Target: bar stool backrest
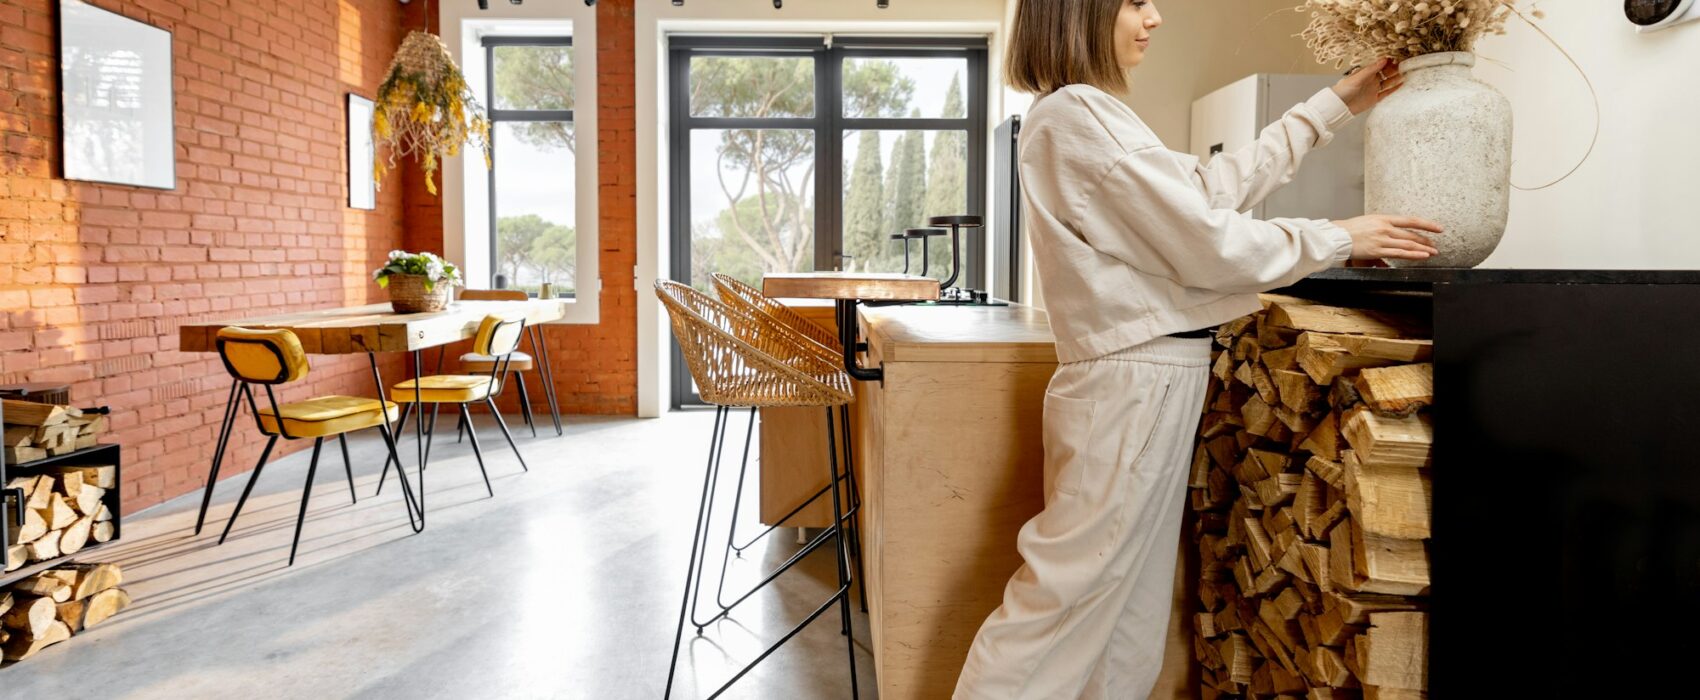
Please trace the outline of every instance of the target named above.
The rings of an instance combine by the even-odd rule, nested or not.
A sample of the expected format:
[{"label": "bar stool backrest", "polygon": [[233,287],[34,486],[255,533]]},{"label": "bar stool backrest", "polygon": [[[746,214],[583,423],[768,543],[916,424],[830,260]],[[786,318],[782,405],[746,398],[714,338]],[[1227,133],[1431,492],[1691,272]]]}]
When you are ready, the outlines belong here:
[{"label": "bar stool backrest", "polygon": [[842,344],[830,331],[808,320],[789,307],[770,297],[754,287],[723,273],[714,273],[711,277],[720,300],[731,306],[746,308],[772,317],[810,342],[820,345],[829,357],[842,353]]},{"label": "bar stool backrest", "polygon": [[297,336],[288,329],[262,330],[235,327],[227,327],[219,330],[216,339],[216,347],[227,371],[235,378],[246,382],[268,385],[282,384],[295,381],[305,376],[309,370],[308,360]]},{"label": "bar stool backrest", "polygon": [[794,335],[772,319],[724,304],[689,286],[668,280],[656,281],[656,294],[668,311],[673,330],[703,401],[720,406],[838,406],[854,399],[847,375],[818,354],[794,340]]},{"label": "bar stool backrest", "polygon": [[460,294],[460,299],[468,301],[528,301],[529,295],[521,290],[480,290],[464,289]]}]

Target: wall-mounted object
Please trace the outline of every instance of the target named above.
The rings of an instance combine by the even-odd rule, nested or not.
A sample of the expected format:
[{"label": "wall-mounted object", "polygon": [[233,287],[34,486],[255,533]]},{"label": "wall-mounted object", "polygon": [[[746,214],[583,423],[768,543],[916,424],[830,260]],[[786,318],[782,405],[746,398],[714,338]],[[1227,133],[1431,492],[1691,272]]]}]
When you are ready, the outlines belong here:
[{"label": "wall-mounted object", "polygon": [[1625,13],[1629,20],[1637,26],[1637,31],[1644,33],[1667,28],[1683,23],[1700,19],[1700,4],[1693,0],[1625,0]]},{"label": "wall-mounted object", "polygon": [[81,0],[60,0],[61,119],[64,178],[167,189],[175,188],[172,38],[170,32],[92,6]]},{"label": "wall-mounted object", "polygon": [[373,133],[374,101],[350,92],[347,96],[347,164],[348,206],[355,209],[375,210],[376,180],[375,165],[376,167]]},{"label": "wall-mounted object", "polygon": [[[1189,152],[1205,163],[1218,152],[1231,152],[1254,142],[1264,127],[1278,120],[1285,112],[1338,80],[1337,74],[1255,74],[1231,84],[1193,102]],[[1363,119],[1355,119],[1335,135],[1333,143],[1309,154],[1296,178],[1247,212],[1254,218],[1264,219],[1284,217],[1346,219],[1363,214]]]}]

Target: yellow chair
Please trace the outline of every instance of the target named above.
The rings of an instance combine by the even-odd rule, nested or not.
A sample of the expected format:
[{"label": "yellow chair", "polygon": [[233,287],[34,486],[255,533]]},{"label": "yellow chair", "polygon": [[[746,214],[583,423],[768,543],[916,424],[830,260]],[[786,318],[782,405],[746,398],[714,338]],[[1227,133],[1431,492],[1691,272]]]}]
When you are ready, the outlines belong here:
[{"label": "yellow chair", "polygon": [[[533,326],[528,328],[533,351],[541,353],[538,358],[517,349],[511,356],[510,372],[503,378],[511,378],[516,381],[523,417],[533,436],[537,437],[527,385],[522,372],[535,371],[542,383],[545,397],[558,436],[564,432],[546,349],[543,345],[539,327]],[[519,290],[463,290],[459,298],[464,301],[527,301],[529,297],[526,292]],[[467,374],[487,374],[492,370],[498,359],[474,351],[461,355],[462,370]],[[457,432],[464,436],[465,422],[459,425]]]},{"label": "yellow chair", "polygon": [[[512,370],[511,363],[526,326],[523,316],[507,317],[492,315],[483,319],[474,341],[472,352],[494,358],[486,374],[432,375],[402,382],[392,386],[391,398],[402,405],[401,420],[404,425],[417,404],[431,404],[433,412],[430,428],[426,431],[423,470],[429,459],[431,441],[435,430],[436,408],[443,404],[456,404],[471,441],[489,496],[493,493],[468,405],[481,402],[488,407],[525,471],[529,470],[494,401],[504,386],[503,379]],[[380,477],[379,492],[390,468],[388,460]],[[420,407],[419,421],[423,422],[424,407]]]},{"label": "yellow chair", "polygon": [[[348,432],[375,427],[380,429],[390,454],[399,461],[388,423],[396,418],[397,404],[376,399],[337,395],[323,396],[303,401],[279,404],[272,387],[302,380],[310,369],[299,339],[290,330],[258,330],[227,326],[217,333],[216,347],[227,370],[238,383],[238,400],[245,396],[261,433],[270,437],[220,537],[221,545],[227,538],[279,438],[290,440],[313,438],[314,448],[302,497],[288,563],[293,564],[324,439],[335,436],[341,444],[351,494],[354,498],[352,470],[345,437]],[[255,398],[255,386],[263,387],[269,404],[261,407]],[[412,500],[405,499],[412,519]],[[215,470],[209,481],[218,478]]]}]

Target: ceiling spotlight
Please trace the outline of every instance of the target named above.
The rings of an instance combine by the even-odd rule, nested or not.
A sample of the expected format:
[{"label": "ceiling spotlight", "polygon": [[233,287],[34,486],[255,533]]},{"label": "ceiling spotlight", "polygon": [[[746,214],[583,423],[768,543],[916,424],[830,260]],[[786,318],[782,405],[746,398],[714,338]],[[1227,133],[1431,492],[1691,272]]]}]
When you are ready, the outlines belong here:
[{"label": "ceiling spotlight", "polygon": [[488,0],[478,0],[478,6],[480,10],[488,10]]},{"label": "ceiling spotlight", "polygon": [[773,4],[776,9],[781,9],[783,4],[783,0],[773,0]]},{"label": "ceiling spotlight", "polygon": [[596,0],[585,0],[585,5],[588,7],[592,7],[596,5]]},{"label": "ceiling spotlight", "polygon": [[684,0],[672,0],[672,4],[675,6],[684,6]]},{"label": "ceiling spotlight", "polygon": [[889,6],[889,0],[877,0],[877,8],[882,9],[887,9]]}]

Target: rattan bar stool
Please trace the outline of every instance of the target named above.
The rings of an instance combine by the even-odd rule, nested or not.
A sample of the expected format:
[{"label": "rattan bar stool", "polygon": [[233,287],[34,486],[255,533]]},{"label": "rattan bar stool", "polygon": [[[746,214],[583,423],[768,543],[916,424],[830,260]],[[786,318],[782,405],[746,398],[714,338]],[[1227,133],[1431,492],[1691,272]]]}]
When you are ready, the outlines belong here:
[{"label": "rattan bar stool", "polygon": [[830,540],[836,544],[838,590],[803,620],[708,696],[717,698],[752,669],[838,602],[846,641],[852,692],[858,695],[851,614],[849,604],[850,579],[844,529],[846,514],[838,489],[832,488],[834,523],[743,596],[705,621],[698,619],[693,599],[700,602],[703,560],[707,547],[725,432],[732,408],[815,407],[824,409],[828,426],[829,478],[838,477],[835,409],[854,400],[849,375],[817,350],[797,341],[795,334],[770,318],[726,305],[686,285],[660,279],[655,286],[657,295],[668,311],[674,333],[702,399],[717,409],[687,572],[686,582],[665,693],[670,697],[687,617],[701,633],[705,626],[728,616],[731,610]]},{"label": "rattan bar stool", "polygon": [[[840,420],[845,436],[842,442],[844,473],[764,530],[742,545],[735,543],[736,527],[748,462],[750,435],[746,435],[744,458],[739,468],[738,489],[732,517],[733,526],[728,538],[728,550],[741,558],[744,551],[781,527],[787,521],[825,496],[828,489],[836,489],[840,482],[846,482],[849,494],[851,535],[848,545],[855,569],[855,579],[863,582],[859,592],[861,610],[867,611],[866,586],[862,565],[859,514],[860,494],[856,479],[850,427],[850,410],[848,404],[839,407]],[[753,287],[725,274],[716,273],[710,276],[720,300],[729,306],[771,319],[793,334],[796,342],[819,354],[822,360],[836,366],[842,361],[842,344],[835,334],[803,317],[795,311]],[[720,588],[724,587],[725,569],[723,565]],[[755,409],[751,408],[751,425],[755,419]]]}]

